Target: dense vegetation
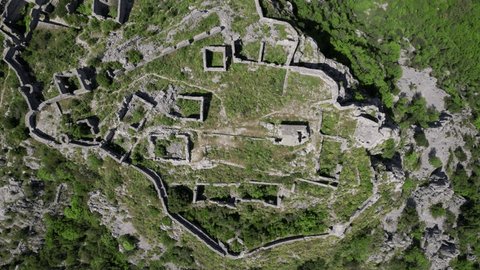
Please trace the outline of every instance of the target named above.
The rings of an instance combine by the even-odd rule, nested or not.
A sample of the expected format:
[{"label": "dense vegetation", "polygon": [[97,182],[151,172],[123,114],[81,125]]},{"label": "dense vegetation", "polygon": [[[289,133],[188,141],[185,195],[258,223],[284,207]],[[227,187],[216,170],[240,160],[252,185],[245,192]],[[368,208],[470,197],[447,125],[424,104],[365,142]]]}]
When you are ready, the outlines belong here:
[{"label": "dense vegetation", "polygon": [[42,158],[42,166],[38,172],[37,176],[51,187],[63,182],[74,188],[69,207],[65,208],[63,215],[55,215],[47,214],[45,218],[46,228],[45,243],[38,254],[33,254],[23,259],[22,268],[29,269],[33,267],[40,269],[49,269],[63,265],[70,268],[81,268],[86,267],[94,269],[116,268],[125,269],[130,268],[126,255],[119,252],[119,244],[106,227],[100,225],[98,217],[90,211],[87,205],[88,193],[92,188],[95,180],[101,177],[94,172],[82,169],[72,162],[68,161],[57,152],[50,150],[45,146],[39,146],[38,153]]},{"label": "dense vegetation", "polygon": [[[192,190],[184,186],[179,186],[169,189],[169,209],[173,212],[180,213],[188,219],[200,225],[205,229],[207,233],[224,242],[234,237],[238,232],[247,249],[251,249],[264,243],[289,236],[319,234],[324,233],[327,227],[325,223],[327,219],[327,212],[319,207],[315,209],[308,209],[301,211],[287,213],[283,213],[276,210],[262,209],[262,206],[249,204],[243,205],[238,205],[236,209],[215,206],[201,207],[196,207],[191,204],[192,200]],[[253,185],[246,185],[238,190],[244,198],[263,199],[269,199],[276,191],[271,186]],[[242,251],[243,248],[239,247],[234,250],[230,244],[229,248],[237,252]]]},{"label": "dense vegetation", "polygon": [[[397,93],[394,83],[402,74],[397,62],[401,48],[406,49],[411,45],[415,48],[410,64],[419,68],[432,67],[442,87],[452,96],[449,102],[449,109],[454,110],[460,108],[465,101],[473,108],[477,119],[480,106],[478,99],[473,98],[479,87],[477,78],[480,68],[477,46],[480,41],[480,24],[476,15],[480,12],[480,3],[470,0],[452,0],[442,1],[434,5],[425,1],[385,1],[384,5],[369,0],[355,1],[332,1],[308,4],[303,0],[294,0],[299,27],[318,40],[322,51],[329,57],[335,58],[348,65],[361,83],[362,88],[370,90],[372,94],[380,93],[386,107],[393,107],[392,93]],[[439,53],[443,57],[436,57]]]},{"label": "dense vegetation", "polygon": [[31,68],[37,79],[46,86],[52,81],[53,75],[54,73],[61,72],[77,67],[77,59],[84,53],[84,49],[77,44],[76,45],[75,39],[78,34],[78,31],[74,29],[70,29],[66,30],[34,30],[33,37],[26,50],[22,55]]}]

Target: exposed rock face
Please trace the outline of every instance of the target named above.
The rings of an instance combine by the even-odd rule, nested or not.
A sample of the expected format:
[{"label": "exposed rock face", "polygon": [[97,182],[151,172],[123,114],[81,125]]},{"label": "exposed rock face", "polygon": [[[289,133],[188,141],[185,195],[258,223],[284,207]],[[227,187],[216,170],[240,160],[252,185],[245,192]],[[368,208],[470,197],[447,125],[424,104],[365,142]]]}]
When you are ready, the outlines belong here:
[{"label": "exposed rock face", "polygon": [[436,226],[432,228],[427,228],[426,232],[423,239],[423,247],[425,251],[426,256],[431,262],[431,269],[447,269],[450,261],[459,255],[459,251],[456,244],[453,238],[446,234]]},{"label": "exposed rock face", "polygon": [[414,193],[412,197],[416,204],[416,208],[420,221],[424,222],[426,226],[426,231],[422,240],[422,246],[427,257],[432,263],[431,269],[444,269],[448,268],[449,262],[459,254],[456,246],[455,239],[445,233],[445,217],[433,217],[430,211],[431,206],[437,204],[441,204],[458,218],[460,206],[466,201],[454,194],[446,175],[438,169],[430,176],[430,185],[417,189]]},{"label": "exposed rock face", "polygon": [[354,135],[356,141],[358,145],[367,149],[372,149],[384,142],[392,136],[392,129],[384,127],[381,127],[381,123],[372,120],[363,116],[357,117],[357,126]]},{"label": "exposed rock face", "polygon": [[396,251],[405,249],[412,244],[412,239],[405,234],[391,233],[386,232],[384,236],[384,242],[378,253],[375,254],[370,257],[369,260],[377,264],[388,261],[394,257]]},{"label": "exposed rock face", "polygon": [[[2,236],[0,239],[0,251],[4,248],[10,252],[11,257],[0,261],[0,266],[7,265],[16,256],[28,251],[38,252],[43,242],[43,237],[45,229],[43,221],[43,215],[49,211],[49,207],[45,205],[42,200],[33,201],[28,199],[22,186],[21,182],[9,179],[7,185],[0,187],[0,232]],[[28,232],[28,238],[21,240],[17,240],[14,235],[20,230],[24,230]]]},{"label": "exposed rock face", "polygon": [[421,168],[412,174],[417,178],[422,179],[427,178],[434,169],[429,161],[429,155],[433,152],[441,160],[443,165],[448,164],[448,160],[450,156],[450,151],[454,151],[458,147],[462,147],[466,153],[469,161],[471,155],[464,147],[465,143],[462,137],[466,135],[474,136],[478,133],[471,124],[468,124],[468,119],[472,113],[468,110],[466,110],[461,113],[450,115],[445,115],[434,125],[424,130],[426,138],[427,138],[429,145],[422,153],[421,160]]},{"label": "exposed rock face", "polygon": [[109,202],[105,196],[98,191],[89,193],[90,197],[88,201],[88,205],[91,212],[98,212],[101,216],[101,223],[108,227],[114,237],[118,237],[124,235],[133,235],[139,238],[138,248],[144,251],[144,254],[139,257],[130,257],[131,263],[135,263],[144,257],[147,252],[155,248],[144,237],[139,234],[130,219],[133,218],[128,213],[126,209],[120,206],[116,206]]},{"label": "exposed rock face", "polygon": [[434,77],[430,76],[432,69],[430,68],[420,71],[406,66],[402,66],[402,77],[398,81],[397,85],[401,91],[401,96],[405,96],[406,98],[411,99],[417,94],[419,94],[424,97],[426,101],[428,106],[433,106],[437,110],[441,112],[445,109],[444,98],[449,95],[444,91],[436,86],[438,80]]},{"label": "exposed rock face", "polygon": [[385,121],[385,114],[380,112],[377,107],[373,106],[367,106],[358,108],[356,112],[355,111],[357,124],[355,131],[354,136],[357,145],[371,151],[372,150],[383,143],[392,137],[395,141],[399,140],[398,130],[393,129],[384,125]]}]

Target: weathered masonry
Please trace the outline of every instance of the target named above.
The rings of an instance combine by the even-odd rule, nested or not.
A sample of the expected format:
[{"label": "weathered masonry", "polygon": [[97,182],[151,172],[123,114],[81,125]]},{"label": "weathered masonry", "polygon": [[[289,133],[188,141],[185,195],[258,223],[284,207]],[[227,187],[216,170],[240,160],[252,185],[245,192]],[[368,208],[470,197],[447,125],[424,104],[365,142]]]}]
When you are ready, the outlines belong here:
[{"label": "weathered masonry", "polygon": [[209,46],[202,49],[204,71],[227,71],[227,59],[228,61],[227,52],[227,46]]}]

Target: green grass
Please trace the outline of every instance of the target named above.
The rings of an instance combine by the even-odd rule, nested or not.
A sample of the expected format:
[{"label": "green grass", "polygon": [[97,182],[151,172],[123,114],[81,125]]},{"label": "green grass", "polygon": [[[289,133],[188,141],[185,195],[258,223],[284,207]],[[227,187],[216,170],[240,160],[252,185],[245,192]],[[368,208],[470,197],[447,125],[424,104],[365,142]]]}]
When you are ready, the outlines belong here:
[{"label": "green grass", "polygon": [[[129,18],[129,22],[133,22],[135,23],[130,23],[125,26],[125,37],[128,39],[136,35],[147,37],[152,36],[155,32],[148,29],[149,25],[154,25],[162,29],[170,29],[180,22],[183,17],[190,12],[189,7],[192,6],[196,6],[203,1],[197,0],[179,2],[175,0],[168,0],[160,2],[156,0],[142,0],[140,1],[136,1],[131,11]],[[158,36],[154,37],[158,39]]]},{"label": "green grass", "polygon": [[200,20],[201,21],[195,24],[192,24],[192,26],[189,26],[189,24],[184,24],[185,27],[186,25],[186,29],[180,31],[174,35],[174,41],[172,45],[173,45],[181,41],[186,40],[192,39],[195,35],[208,31],[214,27],[219,26],[221,25],[220,20],[217,14],[216,13],[212,13],[212,14]]},{"label": "green grass", "polygon": [[431,215],[435,218],[442,217],[446,215],[446,210],[441,203],[439,203],[431,206],[429,210],[430,210]]},{"label": "green grass", "polygon": [[241,36],[245,36],[247,27],[255,23],[260,19],[258,15],[256,10],[254,1],[247,1],[227,0],[228,4],[234,11],[235,16],[233,17],[232,30],[237,33]]},{"label": "green grass", "polygon": [[433,154],[434,155],[429,155],[429,162],[434,168],[438,168],[443,166],[442,161],[438,157]]},{"label": "green grass", "polygon": [[275,28],[278,32],[279,38],[282,39],[287,39],[288,35],[288,32],[286,30],[286,26],[282,25],[275,25]]},{"label": "green grass", "polygon": [[253,171],[268,171],[273,169],[289,172],[288,162],[294,160],[296,155],[291,152],[296,148],[274,145],[269,141],[261,141],[242,139],[235,139],[235,146],[222,148],[220,147],[214,147],[209,152],[208,158],[223,160],[239,164],[245,166],[246,170]]},{"label": "green grass", "polygon": [[[203,69],[201,50],[204,46],[223,43],[220,38],[215,37],[195,43],[187,49],[185,48],[156,61],[150,63],[143,68],[136,70],[135,73],[150,72],[160,73],[173,79],[177,79],[207,88],[216,89],[222,84],[222,91],[217,94],[223,101],[227,115],[232,121],[241,120],[253,119],[272,111],[283,107],[287,101],[283,99],[282,94],[283,83],[285,75],[285,70],[261,66],[255,71],[249,69],[248,65],[238,64],[232,64],[227,72],[220,73],[204,72]],[[184,75],[181,70],[186,67],[192,70],[190,78]],[[211,81],[215,77],[221,81],[218,82]]]},{"label": "green grass", "polygon": [[177,99],[176,104],[178,106],[183,117],[188,118],[198,118],[200,113],[200,103],[199,101],[184,99]]},{"label": "green grass", "polygon": [[256,61],[258,60],[259,52],[261,46],[259,41],[255,41],[253,42],[245,43],[241,48],[240,55],[250,60]]},{"label": "green grass", "polygon": [[231,192],[231,187],[227,186],[228,187],[207,186],[205,186],[205,191],[204,195],[209,199],[215,199],[224,200],[228,198],[230,196]]},{"label": "green grass", "polygon": [[281,95],[282,94],[283,82],[285,75],[285,71],[267,67],[260,67],[255,71],[251,71],[247,65],[233,65],[224,80],[228,82],[229,89],[223,92],[224,100],[224,105],[228,116],[232,118],[250,119],[257,118],[262,115],[282,107],[285,103]]},{"label": "green grass", "polygon": [[330,89],[326,86],[324,81],[321,78],[313,76],[305,75],[295,72],[290,72],[288,75],[288,86],[285,93],[286,98],[299,102],[304,103],[312,103],[324,100],[327,100],[331,98],[331,93]]},{"label": "green grass", "polygon": [[267,43],[265,46],[263,60],[264,62],[277,64],[279,65],[283,65],[286,63],[287,59],[288,53],[284,47],[280,45],[275,45],[273,46]]},{"label": "green grass", "polygon": [[[338,217],[342,220],[347,220],[355,211],[372,193],[372,187],[371,178],[372,176],[370,160],[368,155],[365,149],[357,148],[353,148],[343,154],[343,168],[340,174],[339,181],[339,187],[336,192],[337,192],[334,205],[334,209]],[[353,190],[353,194],[349,192],[349,190]],[[358,178],[359,184],[357,181]]]},{"label": "green grass", "polygon": [[212,61],[211,63],[212,67],[224,67],[224,62],[223,53],[219,52],[213,52],[212,55]]},{"label": "green grass", "polygon": [[138,105],[134,107],[132,112],[126,113],[128,114],[124,117],[123,121],[129,124],[135,124],[140,122],[145,116],[145,114],[146,112],[144,107],[140,105]]},{"label": "green grass", "polygon": [[340,162],[342,153],[341,152],[341,143],[334,141],[328,140],[324,140],[322,146],[322,150],[320,154],[320,160],[319,158],[320,168],[319,173],[322,175],[334,177],[335,170],[338,163]]},{"label": "green grass", "polygon": [[322,133],[327,135],[338,136],[345,138],[349,138],[353,136],[356,128],[356,122],[353,118],[349,117],[345,111],[340,112],[335,110],[336,111],[330,110],[324,110],[323,112],[321,130]]}]

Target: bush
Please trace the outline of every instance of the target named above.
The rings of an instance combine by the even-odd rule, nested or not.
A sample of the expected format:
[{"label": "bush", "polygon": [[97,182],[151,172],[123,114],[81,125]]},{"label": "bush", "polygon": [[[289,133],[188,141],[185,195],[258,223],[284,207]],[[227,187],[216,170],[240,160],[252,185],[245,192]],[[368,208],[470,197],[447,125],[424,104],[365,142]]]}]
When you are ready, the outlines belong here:
[{"label": "bush", "polygon": [[137,50],[132,49],[126,53],[127,59],[129,62],[135,65],[137,65],[142,59],[143,61],[143,55]]},{"label": "bush", "polygon": [[107,71],[106,70],[102,70],[97,74],[96,79],[96,81],[98,84],[100,86],[108,89],[111,85],[113,81],[107,73]]},{"label": "bush", "polygon": [[443,165],[441,160],[436,156],[435,155],[434,153],[433,153],[429,155],[429,163],[435,168],[443,167],[441,166]]},{"label": "bush", "polygon": [[420,129],[416,131],[414,135],[414,138],[417,145],[418,146],[428,147],[429,145],[429,143],[427,139],[423,130]]},{"label": "bush", "polygon": [[409,248],[403,252],[403,256],[398,256],[391,260],[389,264],[388,269],[397,270],[411,269],[426,270],[430,268],[430,263],[426,257],[423,251],[418,246],[414,246]]},{"label": "bush", "polygon": [[465,152],[463,151],[462,146],[461,148],[460,146],[455,149],[454,154],[460,162],[465,162],[467,160],[467,156]]},{"label": "bush", "polygon": [[421,165],[420,160],[420,155],[418,152],[411,150],[405,154],[403,162],[404,166],[405,169],[409,171],[413,171],[417,170],[420,166]]},{"label": "bush", "polygon": [[328,269],[326,264],[325,260],[319,258],[315,260],[310,260],[304,263],[296,269],[299,270],[321,270]]},{"label": "bush", "polygon": [[417,125],[423,128],[428,128],[429,124],[433,122],[438,121],[439,117],[439,113],[433,108],[427,106],[426,100],[422,96],[416,95],[410,102],[405,98],[401,98],[395,105],[394,111],[395,119],[402,124],[403,127],[407,127],[410,125]]},{"label": "bush", "polygon": [[190,248],[178,246],[175,246],[170,249],[169,249],[162,255],[161,260],[161,261],[166,262],[173,262],[177,265],[184,267],[188,267],[193,265],[194,261],[194,259],[192,255],[193,251]]},{"label": "bush", "polygon": [[128,252],[131,251],[132,251],[136,248],[136,244],[138,241],[134,236],[130,235],[123,235],[119,237],[118,240],[123,249]]},{"label": "bush", "polygon": [[193,198],[193,193],[191,189],[185,186],[176,186],[168,189],[168,207],[171,212],[176,213],[182,212],[186,210],[188,206],[190,206],[192,202]]},{"label": "bush", "polygon": [[442,204],[441,203],[437,203],[437,204],[432,205],[429,210],[430,210],[431,215],[435,218],[442,217],[446,215],[446,209],[444,209]]},{"label": "bush", "polygon": [[4,127],[9,130],[13,129],[19,125],[20,123],[20,119],[15,117],[8,116],[3,118],[2,119],[3,127]]},{"label": "bush", "polygon": [[417,185],[416,186],[415,180],[411,179],[412,178],[407,178],[404,183],[402,187],[402,195],[405,194],[407,196],[415,189]]},{"label": "bush", "polygon": [[391,159],[395,155],[396,151],[395,141],[391,138],[390,137],[383,145],[383,150],[382,157],[387,159]]}]

